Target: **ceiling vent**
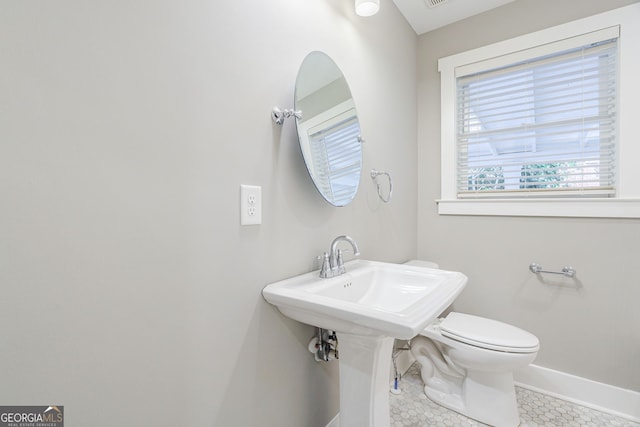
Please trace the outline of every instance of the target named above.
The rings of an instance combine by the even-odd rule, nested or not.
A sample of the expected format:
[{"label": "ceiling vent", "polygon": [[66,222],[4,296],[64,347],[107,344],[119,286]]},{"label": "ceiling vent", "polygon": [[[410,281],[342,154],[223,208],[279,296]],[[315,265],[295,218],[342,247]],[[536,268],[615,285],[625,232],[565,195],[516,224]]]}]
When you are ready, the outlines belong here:
[{"label": "ceiling vent", "polygon": [[442,5],[443,4],[449,1],[450,0],[424,0],[427,6],[431,8]]}]

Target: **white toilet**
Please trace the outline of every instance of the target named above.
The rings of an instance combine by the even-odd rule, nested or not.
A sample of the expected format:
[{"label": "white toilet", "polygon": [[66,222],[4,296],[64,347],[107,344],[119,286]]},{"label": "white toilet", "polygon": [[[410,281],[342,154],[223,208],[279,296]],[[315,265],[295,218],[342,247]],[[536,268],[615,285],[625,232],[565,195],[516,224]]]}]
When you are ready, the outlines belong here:
[{"label": "white toilet", "polygon": [[[488,425],[498,427],[517,427],[520,423],[512,371],[530,364],[536,358],[539,347],[539,340],[535,335],[514,326],[493,320],[461,313],[452,312],[426,327],[421,334],[411,340],[411,352],[416,360],[421,366],[421,375],[425,384],[424,391],[431,400],[443,406]],[[435,266],[430,263],[411,261],[412,265]]]}]

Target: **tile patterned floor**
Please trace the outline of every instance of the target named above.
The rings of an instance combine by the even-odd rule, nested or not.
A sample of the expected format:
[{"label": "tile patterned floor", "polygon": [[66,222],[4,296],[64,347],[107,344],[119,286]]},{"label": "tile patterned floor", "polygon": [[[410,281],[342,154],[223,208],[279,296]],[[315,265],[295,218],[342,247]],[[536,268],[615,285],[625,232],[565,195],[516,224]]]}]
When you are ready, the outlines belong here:
[{"label": "tile patterned floor", "polygon": [[[593,427],[640,427],[640,424],[618,417],[574,404],[539,393],[516,387],[517,396],[521,420],[521,427],[580,427],[584,426]],[[450,426],[455,427],[486,426],[486,425],[470,419],[433,403],[423,394],[423,385],[418,366],[414,363],[400,382],[401,395],[390,394],[391,427],[431,427]]]}]

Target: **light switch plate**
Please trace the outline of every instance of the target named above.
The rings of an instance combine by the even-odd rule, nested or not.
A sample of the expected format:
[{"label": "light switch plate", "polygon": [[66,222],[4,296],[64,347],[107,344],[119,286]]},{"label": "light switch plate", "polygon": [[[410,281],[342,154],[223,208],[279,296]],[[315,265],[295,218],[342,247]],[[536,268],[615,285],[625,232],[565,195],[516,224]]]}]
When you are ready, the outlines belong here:
[{"label": "light switch plate", "polygon": [[241,215],[240,221],[241,225],[256,225],[261,224],[262,219],[261,186],[245,185],[241,185],[240,194],[240,217]]}]

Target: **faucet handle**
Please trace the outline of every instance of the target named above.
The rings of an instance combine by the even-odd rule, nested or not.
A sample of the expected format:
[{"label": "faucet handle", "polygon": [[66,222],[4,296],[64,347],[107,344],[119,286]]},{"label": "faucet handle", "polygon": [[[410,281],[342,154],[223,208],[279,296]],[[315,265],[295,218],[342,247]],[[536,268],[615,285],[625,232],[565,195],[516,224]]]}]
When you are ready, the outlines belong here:
[{"label": "faucet handle", "polygon": [[322,262],[319,277],[322,278],[328,278],[333,276],[330,263],[330,258],[328,253],[324,252],[322,256],[317,258],[322,258]]}]

